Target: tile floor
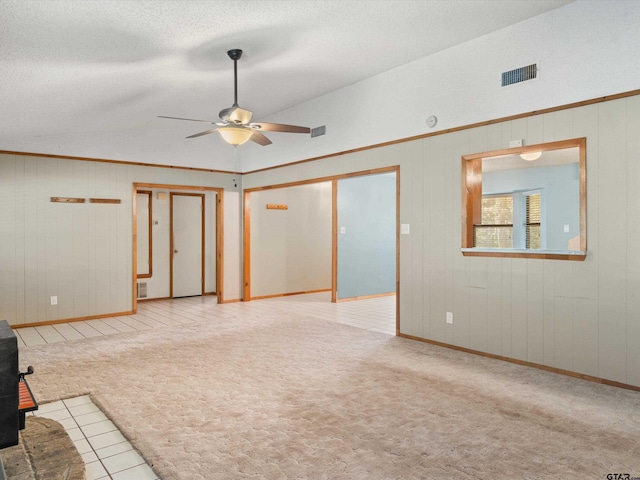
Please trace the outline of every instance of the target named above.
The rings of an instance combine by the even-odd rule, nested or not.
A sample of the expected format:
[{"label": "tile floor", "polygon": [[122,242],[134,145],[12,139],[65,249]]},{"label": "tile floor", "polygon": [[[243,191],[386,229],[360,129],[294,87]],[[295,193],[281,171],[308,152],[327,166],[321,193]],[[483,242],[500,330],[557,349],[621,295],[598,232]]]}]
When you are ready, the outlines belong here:
[{"label": "tile floor", "polygon": [[[173,327],[218,317],[237,317],[246,314],[256,315],[277,312],[296,313],[395,336],[396,324],[396,296],[388,296],[341,303],[330,303],[330,292],[317,293],[217,305],[215,296],[195,297],[138,303],[138,314],[132,315],[45,326],[23,328],[15,330],[19,346],[41,345],[103,335],[112,335],[131,331]],[[89,396],[82,396],[41,405],[34,414],[56,420],[64,426],[84,459],[88,480],[154,480],[158,477],[117,428],[91,400]]]},{"label": "tile floor", "polygon": [[79,451],[85,463],[87,480],[109,479],[118,480],[157,480],[158,477],[115,426],[106,416],[91,400],[88,395],[68,399],[40,405],[38,410],[32,413],[39,416],[49,418],[62,424]]},{"label": "tile floor", "polygon": [[330,303],[330,292],[316,293],[217,305],[215,296],[194,297],[138,303],[138,314],[60,324],[16,329],[19,346],[29,346],[60,342],[82,338],[157,328],[162,328],[206,320],[208,318],[237,316],[244,314],[258,315],[262,312],[273,312],[281,311],[319,318],[395,336],[396,296],[389,296],[339,303]]}]

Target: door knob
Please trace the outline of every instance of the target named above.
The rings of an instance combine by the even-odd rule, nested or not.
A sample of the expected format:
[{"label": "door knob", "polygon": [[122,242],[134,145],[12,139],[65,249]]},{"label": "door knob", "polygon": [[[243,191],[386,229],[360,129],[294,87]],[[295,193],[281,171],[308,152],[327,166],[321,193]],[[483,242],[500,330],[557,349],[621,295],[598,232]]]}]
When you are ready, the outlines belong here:
[{"label": "door knob", "polygon": [[173,253],[178,253],[178,251],[176,248]]}]

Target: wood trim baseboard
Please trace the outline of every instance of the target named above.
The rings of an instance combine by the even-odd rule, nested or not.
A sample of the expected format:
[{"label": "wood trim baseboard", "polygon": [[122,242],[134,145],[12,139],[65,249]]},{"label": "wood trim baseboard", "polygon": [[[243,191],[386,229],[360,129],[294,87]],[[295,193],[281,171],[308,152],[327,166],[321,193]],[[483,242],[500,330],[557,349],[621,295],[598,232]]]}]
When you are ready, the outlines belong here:
[{"label": "wood trim baseboard", "polygon": [[222,301],[219,302],[220,304],[235,303],[243,302],[243,300],[239,298],[235,299],[226,299]]},{"label": "wood trim baseboard", "polygon": [[250,300],[258,300],[272,298],[291,296],[307,294],[326,292],[331,292],[331,287],[326,289],[322,289],[306,291],[293,292],[289,293],[276,294],[260,296],[251,297]]},{"label": "wood trim baseboard", "polygon": [[369,295],[361,296],[351,297],[340,299],[336,299],[336,303],[355,301],[369,299],[385,297],[390,296],[395,296],[397,292],[387,292],[389,293],[385,293]]},{"label": "wood trim baseboard", "polygon": [[89,320],[93,320],[121,316],[131,315],[135,313],[134,311],[126,311],[124,312],[119,312],[104,314],[71,318],[54,320],[50,320],[39,322],[34,322],[14,325],[10,325],[12,329],[16,329],[52,325],[66,323],[70,323]]},{"label": "wood trim baseboard", "polygon": [[164,300],[170,300],[173,298],[169,297],[157,297],[153,298],[138,298],[137,301],[139,303],[144,302],[148,302]]},{"label": "wood trim baseboard", "polygon": [[494,359],[555,373],[609,386],[631,390],[640,392],[640,387],[589,375],[558,368],[499,355],[489,353],[458,346],[424,338],[400,333],[397,336],[404,338],[430,344],[437,346]]}]

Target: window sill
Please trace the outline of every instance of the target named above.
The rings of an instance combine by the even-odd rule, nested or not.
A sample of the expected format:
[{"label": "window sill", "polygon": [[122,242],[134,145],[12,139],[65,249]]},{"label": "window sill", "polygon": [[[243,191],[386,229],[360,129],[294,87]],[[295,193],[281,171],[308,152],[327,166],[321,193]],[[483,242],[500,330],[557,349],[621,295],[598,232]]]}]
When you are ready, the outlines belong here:
[{"label": "window sill", "polygon": [[464,256],[500,257],[503,258],[523,258],[548,259],[578,261],[584,261],[586,257],[586,251],[572,251],[550,250],[536,250],[514,249],[501,249],[479,248],[462,248],[461,251]]}]

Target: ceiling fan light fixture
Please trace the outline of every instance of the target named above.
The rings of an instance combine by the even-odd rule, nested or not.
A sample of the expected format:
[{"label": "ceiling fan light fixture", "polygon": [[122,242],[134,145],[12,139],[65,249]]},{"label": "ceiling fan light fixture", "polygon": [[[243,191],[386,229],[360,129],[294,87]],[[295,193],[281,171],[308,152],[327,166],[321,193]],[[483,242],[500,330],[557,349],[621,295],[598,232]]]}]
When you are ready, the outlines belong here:
[{"label": "ceiling fan light fixture", "polygon": [[532,161],[536,160],[540,158],[542,154],[542,152],[531,152],[529,153],[524,153],[520,154],[520,157],[524,160],[528,161]]},{"label": "ceiling fan light fixture", "polygon": [[230,126],[226,126],[218,129],[218,131],[224,140],[228,143],[235,146],[244,144],[250,139],[253,133],[250,129],[242,127]]}]

